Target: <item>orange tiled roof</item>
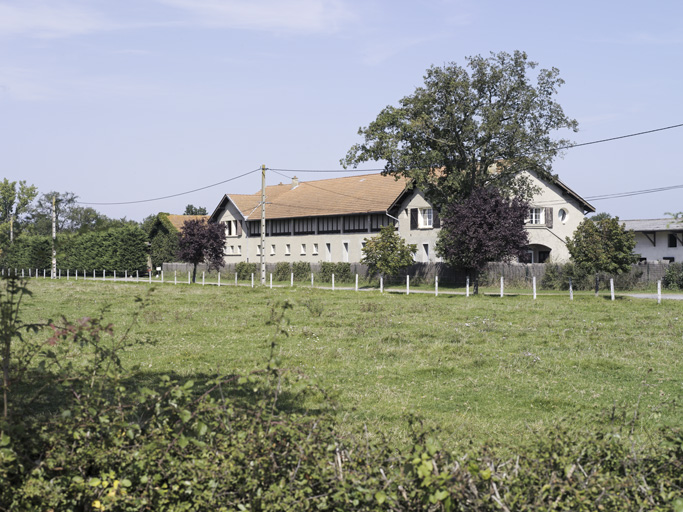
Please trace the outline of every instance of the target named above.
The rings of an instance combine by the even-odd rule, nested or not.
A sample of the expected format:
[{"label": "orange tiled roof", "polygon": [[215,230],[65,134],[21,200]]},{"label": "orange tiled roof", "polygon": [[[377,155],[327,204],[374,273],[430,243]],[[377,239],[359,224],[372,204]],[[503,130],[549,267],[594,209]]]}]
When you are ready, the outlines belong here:
[{"label": "orange tiled roof", "polygon": [[209,217],[208,215],[179,215],[169,214],[167,217],[170,222],[179,232],[185,222],[191,220],[198,220],[207,221]]},{"label": "orange tiled roof", "polygon": [[[379,174],[364,175],[303,182],[292,188],[292,184],[282,184],[266,187],[266,218],[269,219],[379,212],[386,212],[406,188],[407,181],[403,179],[396,180],[392,177]],[[260,207],[261,193],[251,194],[237,194],[228,196],[247,219],[260,218]]]}]

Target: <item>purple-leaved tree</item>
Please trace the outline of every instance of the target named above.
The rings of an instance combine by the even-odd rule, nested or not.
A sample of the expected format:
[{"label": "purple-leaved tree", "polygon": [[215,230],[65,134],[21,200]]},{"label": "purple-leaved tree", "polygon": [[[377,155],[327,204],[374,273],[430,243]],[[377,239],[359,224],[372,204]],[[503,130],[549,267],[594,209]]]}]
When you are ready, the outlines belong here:
[{"label": "purple-leaved tree", "polygon": [[189,220],[184,223],[181,231],[178,244],[179,248],[177,255],[180,260],[189,263],[193,264],[192,282],[196,282],[196,273],[198,263],[204,262],[208,264],[209,269],[218,269],[224,265],[225,227],[222,223],[211,223],[201,220]]},{"label": "purple-leaved tree", "polygon": [[529,211],[529,204],[520,198],[508,199],[495,188],[480,188],[474,190],[469,197],[459,202],[453,202],[445,206],[441,215],[441,230],[438,236],[436,253],[452,266],[465,269],[472,279],[474,293],[478,294],[479,274],[487,262],[504,260],[511,257],[519,256],[528,242],[528,235],[524,228],[524,223]]}]

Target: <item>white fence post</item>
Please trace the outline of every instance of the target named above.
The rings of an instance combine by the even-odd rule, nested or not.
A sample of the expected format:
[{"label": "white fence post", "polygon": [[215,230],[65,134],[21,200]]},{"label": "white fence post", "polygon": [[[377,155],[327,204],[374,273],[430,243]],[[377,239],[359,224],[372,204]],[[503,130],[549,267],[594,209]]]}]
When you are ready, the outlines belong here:
[{"label": "white fence post", "polygon": [[97,279],[96,278],[96,270],[93,270],[93,280]]},{"label": "white fence post", "polygon": [[614,279],[612,278],[610,278],[610,286],[611,300],[613,301],[615,300],[614,287]]},{"label": "white fence post", "polygon": [[311,273],[311,288],[315,287],[314,286],[314,273]]},{"label": "white fence post", "polygon": [[661,304],[662,297],[661,290],[661,280],[658,280],[657,283],[657,303],[660,304]]},{"label": "white fence post", "polygon": [[46,270],[44,268],[43,276],[45,280],[46,277]]},{"label": "white fence post", "polygon": [[254,285],[254,275],[252,272],[251,277],[251,286],[253,289]]},{"label": "white fence post", "polygon": [[[67,269],[67,282],[70,278],[70,269]],[[24,271],[22,268],[22,279],[24,276]]]},{"label": "white fence post", "polygon": [[174,270],[174,285],[177,285],[177,272],[178,271]]},{"label": "white fence post", "polygon": [[205,271],[203,271],[202,274],[202,286],[206,285],[205,284]]},{"label": "white fence post", "polygon": [[221,285],[221,275],[219,270],[218,275],[218,279],[217,277],[218,281],[217,286],[220,287]]},{"label": "white fence post", "polygon": [[406,275],[406,295],[409,295],[410,291],[410,280],[409,275]]},{"label": "white fence post", "polygon": [[573,289],[572,280],[570,276],[569,281],[569,286],[570,300],[574,301],[573,300]]},{"label": "white fence post", "polygon": [[537,297],[536,288],[536,276],[534,276],[532,277],[533,289],[533,298],[535,301]]},{"label": "white fence post", "polygon": [[139,282],[139,270],[136,270],[136,282]]},{"label": "white fence post", "polygon": [[438,275],[435,275],[435,296],[438,296]]},{"label": "white fence post", "polygon": [[149,280],[149,284],[153,283],[152,282],[152,273],[151,268],[148,274]]},{"label": "white fence post", "polygon": [[116,281],[116,272],[114,269],[113,274],[113,279],[115,283]]},{"label": "white fence post", "polygon": [[333,272],[332,274],[332,289],[334,292],[335,288],[335,277]]},{"label": "white fence post", "polygon": [[357,293],[358,289],[358,275],[356,272],[355,279],[355,290]]},{"label": "white fence post", "polygon": [[238,274],[236,271],[235,276],[235,286],[237,286],[238,282]]},{"label": "white fence post", "polygon": [[466,278],[466,297],[469,297],[470,279],[468,275]]},{"label": "white fence post", "polygon": [[191,284],[191,274],[188,270],[188,285]]},{"label": "white fence post", "polygon": [[504,278],[505,277],[501,276],[500,281],[500,297],[503,297],[504,295]]},{"label": "white fence post", "polygon": [[128,273],[126,269],[124,272],[124,280],[127,281],[128,279]]},{"label": "white fence post", "polygon": [[290,275],[290,287],[293,287],[294,280],[294,276],[293,271]]},{"label": "white fence post", "polygon": [[106,269],[104,269],[103,272],[103,281],[107,280],[106,279]]},{"label": "white fence post", "polygon": [[161,274],[161,283],[164,283],[164,272],[162,269],[160,276]]},{"label": "white fence post", "polygon": [[383,293],[383,276],[380,276],[380,293]]},{"label": "white fence post", "polygon": [[[61,279],[61,269],[59,269],[58,272],[58,279]],[[16,271],[15,274],[16,276]]]}]

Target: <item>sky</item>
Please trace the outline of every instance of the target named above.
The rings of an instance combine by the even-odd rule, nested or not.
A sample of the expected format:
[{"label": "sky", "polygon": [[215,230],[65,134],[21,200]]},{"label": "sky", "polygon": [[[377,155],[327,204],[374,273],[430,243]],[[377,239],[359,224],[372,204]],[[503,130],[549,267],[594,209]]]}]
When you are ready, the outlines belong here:
[{"label": "sky", "polygon": [[[92,206],[109,217],[139,220],[156,212],[182,213],[188,203],[213,211],[224,194],[251,193],[260,190],[260,172],[237,178],[262,166],[296,171],[267,172],[267,184],[286,182],[293,175],[305,181],[340,176],[301,170],[341,169],[339,162],[353,144],[362,141],[357,130],[369,124],[386,105],[395,105],[422,84],[426,69],[452,62],[464,66],[467,56],[522,50],[542,68],[558,68],[565,82],[556,98],[568,116],[579,121],[579,133],[557,133],[580,144],[683,123],[683,1],[575,1],[571,2],[475,0],[0,0],[0,158],[3,177],[36,185],[40,192],[74,192],[84,204],[140,201],[177,194],[236,178],[230,182],[189,194],[158,201]],[[683,126],[644,135],[570,149],[552,166],[559,178],[584,198],[678,186],[670,191],[591,201],[597,209],[625,219],[658,218],[683,210],[683,166],[677,153],[683,144]],[[362,169],[382,168],[382,163],[367,162]]]}]

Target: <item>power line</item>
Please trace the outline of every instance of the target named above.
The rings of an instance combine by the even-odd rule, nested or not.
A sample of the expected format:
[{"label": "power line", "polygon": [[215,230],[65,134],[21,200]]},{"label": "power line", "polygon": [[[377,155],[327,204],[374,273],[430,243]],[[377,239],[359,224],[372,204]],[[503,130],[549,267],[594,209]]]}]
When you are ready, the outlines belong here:
[{"label": "power line", "polygon": [[230,182],[246,176],[261,170],[260,167],[256,169],[223,181],[202,187],[195,189],[171,195],[148,199],[132,201],[118,202],[76,202],[77,204],[88,205],[122,205],[143,203],[156,201],[185,195],[210,188]]},{"label": "power line", "polygon": [[362,169],[290,169],[268,168],[267,170],[287,172],[310,173],[357,173],[380,172],[385,170],[384,168]]},{"label": "power line", "polygon": [[558,148],[558,150],[570,149],[578,147],[590,145],[612,141],[627,138],[663,131],[676,128],[683,127],[683,123],[680,124],[672,125],[665,127],[625,135],[598,140],[583,143],[573,144]]}]

